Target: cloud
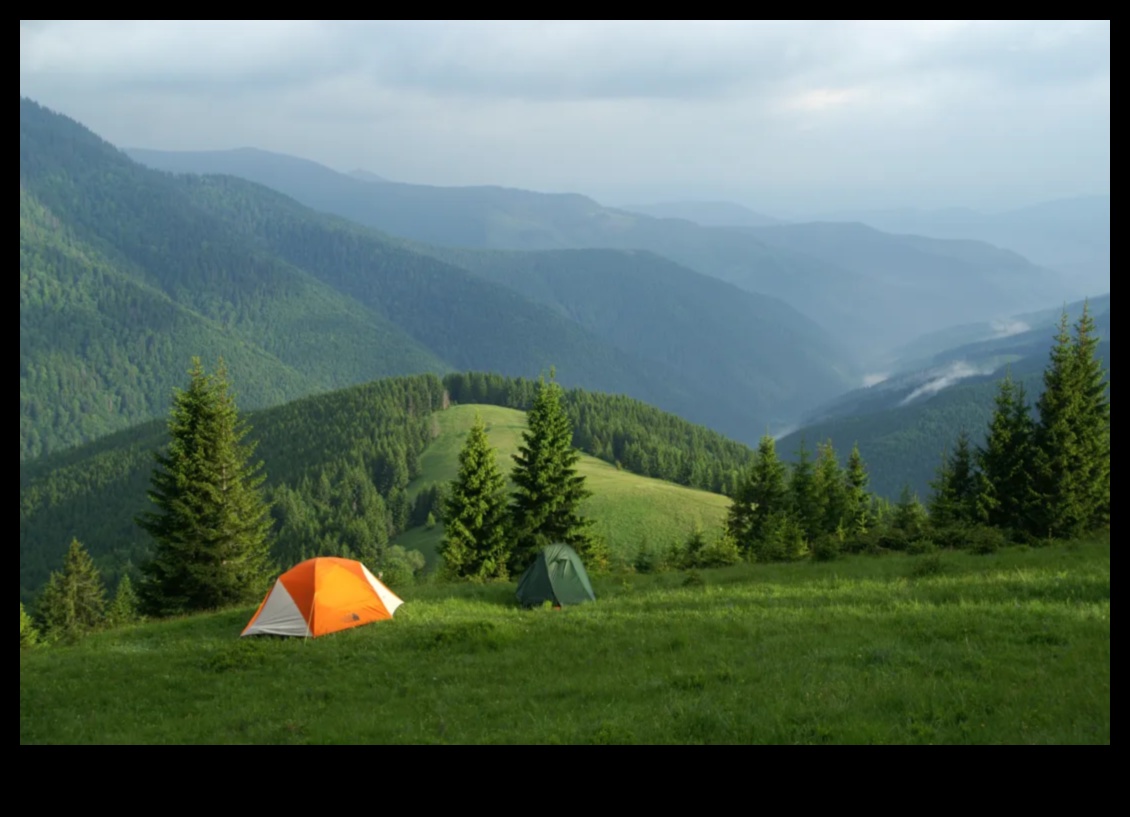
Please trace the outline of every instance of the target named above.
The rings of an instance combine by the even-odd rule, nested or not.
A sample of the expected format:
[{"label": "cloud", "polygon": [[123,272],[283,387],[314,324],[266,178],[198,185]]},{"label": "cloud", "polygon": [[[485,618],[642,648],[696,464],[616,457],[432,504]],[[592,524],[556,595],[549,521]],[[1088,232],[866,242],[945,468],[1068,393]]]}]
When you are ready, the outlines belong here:
[{"label": "cloud", "polygon": [[306,156],[338,168],[364,167],[393,178],[441,184],[493,183],[621,196],[621,200],[688,197],[737,198],[750,205],[811,202],[817,211],[847,205],[914,203],[927,206],[957,203],[986,206],[985,196],[1008,196],[1013,203],[1109,189],[1110,22],[527,21],[20,21],[20,93],[74,117],[119,145],[175,149],[253,146]]},{"label": "cloud", "polygon": [[916,388],[898,404],[904,406],[921,397],[931,396],[969,377],[992,374],[996,367],[975,367],[965,361],[955,361],[938,370],[934,370],[926,376],[930,379]]},{"label": "cloud", "polygon": [[991,327],[994,333],[993,338],[1003,338],[1029,331],[1032,327],[1025,322],[1017,319],[1007,319],[992,322]]}]

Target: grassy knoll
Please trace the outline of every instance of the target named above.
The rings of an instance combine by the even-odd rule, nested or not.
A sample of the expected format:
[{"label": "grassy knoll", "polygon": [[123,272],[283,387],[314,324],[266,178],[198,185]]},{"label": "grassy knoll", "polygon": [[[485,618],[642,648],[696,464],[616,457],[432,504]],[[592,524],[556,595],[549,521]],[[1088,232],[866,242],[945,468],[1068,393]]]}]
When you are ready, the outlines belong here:
[{"label": "grassy knoll", "polygon": [[862,556],[831,563],[748,565],[714,571],[597,579],[598,602],[562,611],[517,609],[511,584],[407,587],[396,619],[315,640],[237,639],[252,608],[149,624],[95,636],[80,645],[21,652],[20,743],[1046,743],[1106,743],[1110,742],[1110,550],[1108,540],[1036,549],[1011,549],[991,555]]},{"label": "grassy knoll", "polygon": [[[653,546],[665,546],[674,540],[683,541],[697,523],[712,537],[719,531],[730,501],[723,496],[629,473],[594,457],[582,455],[577,466],[593,495],[583,507],[584,513],[596,520],[596,530],[606,538],[613,553],[625,557],[634,554],[644,538]],[[430,483],[448,482],[457,476],[458,456],[476,413],[482,416],[491,445],[495,447],[500,467],[508,474],[514,464],[510,456],[517,452],[526,423],[525,412],[488,405],[460,405],[436,414],[440,433],[420,458],[422,474],[410,487],[411,496]],[[434,563],[436,546],[442,536],[442,526],[429,530],[419,527],[405,532],[395,543],[424,552],[430,564]]]}]

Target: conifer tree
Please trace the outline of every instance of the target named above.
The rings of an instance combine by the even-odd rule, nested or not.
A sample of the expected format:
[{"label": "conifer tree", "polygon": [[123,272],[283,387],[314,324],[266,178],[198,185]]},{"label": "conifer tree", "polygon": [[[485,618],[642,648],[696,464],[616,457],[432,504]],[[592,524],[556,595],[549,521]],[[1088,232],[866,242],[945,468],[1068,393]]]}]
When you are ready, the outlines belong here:
[{"label": "conifer tree", "polygon": [[928,520],[925,508],[922,505],[917,494],[912,491],[908,485],[904,485],[898,501],[891,514],[890,525],[901,534],[905,542],[913,541],[924,534]]},{"label": "conifer tree", "polygon": [[137,523],[155,539],[156,547],[152,561],[143,566],[142,598],[149,612],[164,615],[253,601],[262,596],[271,572],[269,531],[272,521],[261,488],[263,482],[262,463],[252,461],[255,445],[243,442],[251,429],[238,413],[222,360],[215,374],[206,374],[198,358],[193,358],[188,389],[175,393],[169,424],[170,441],[166,452],[158,452],[149,495],[158,510],[140,515]]},{"label": "conifer tree", "polygon": [[816,475],[811,457],[804,439],[802,438],[798,452],[798,457],[791,474],[789,488],[791,512],[806,537],[812,539],[818,534],[822,524],[822,516],[821,499],[817,491]]},{"label": "conifer tree", "polygon": [[1069,335],[1067,312],[1063,312],[1044,378],[1045,389],[1037,404],[1039,422],[1036,429],[1033,462],[1034,487],[1032,509],[1033,535],[1068,538],[1109,523],[1109,479],[1110,475],[1109,404],[1101,362],[1096,357],[1097,339],[1094,335],[1094,323],[1086,306],[1076,326],[1074,339]]},{"label": "conifer tree", "polygon": [[22,601],[20,604],[20,648],[23,649],[33,647],[37,645],[39,641],[39,634],[30,615],[26,611]]},{"label": "conifer tree", "polygon": [[65,557],[63,569],[52,573],[38,601],[37,610],[43,625],[44,635],[50,639],[59,639],[72,642],[101,627],[105,619],[105,589],[100,573],[89,554],[77,539],[72,539]]},{"label": "conifer tree", "polygon": [[985,444],[977,449],[977,461],[981,471],[980,511],[990,526],[1024,531],[1029,528],[1029,511],[1031,506],[1033,437],[1035,426],[1030,413],[1023,384],[1014,382],[1010,374],[1006,374],[1000,385]]},{"label": "conifer tree", "polygon": [[840,466],[832,442],[829,440],[817,447],[816,469],[815,473],[816,493],[819,499],[821,520],[817,533],[828,534],[847,529],[850,524],[848,487],[843,469]]},{"label": "conifer tree", "polygon": [[936,478],[931,484],[933,492],[930,502],[930,520],[935,525],[973,524],[979,521],[982,490],[978,474],[975,467],[971,444],[967,432],[961,429],[952,454],[944,454]]},{"label": "conifer tree", "polygon": [[511,477],[516,486],[511,507],[515,547],[510,556],[509,569],[512,575],[520,573],[531,563],[540,549],[555,542],[562,542],[574,548],[590,569],[599,569],[607,563],[606,547],[591,532],[592,521],[580,515],[580,504],[591,495],[576,467],[580,455],[573,446],[571,423],[562,405],[562,389],[552,378],[548,381],[539,381],[533,404],[527,414],[528,430],[523,433],[523,443],[513,458],[515,465]]},{"label": "conifer tree", "polygon": [[868,489],[869,476],[857,443],[853,447],[849,457],[845,475],[846,483],[846,498],[848,522],[847,529],[853,535],[865,534],[873,524],[872,499]]},{"label": "conifer tree", "polygon": [[754,462],[746,476],[739,482],[727,517],[726,528],[744,554],[754,553],[758,542],[765,537],[770,516],[789,512],[789,495],[786,468],[777,456],[774,438],[765,434],[760,441]]},{"label": "conifer tree", "polygon": [[446,573],[453,578],[468,578],[485,579],[506,577],[509,552],[508,512],[506,490],[506,480],[497,464],[495,450],[490,446],[482,419],[477,414],[460,454],[458,476],[452,483],[446,502],[444,535],[439,548]]},{"label": "conifer tree", "polygon": [[114,597],[109,606],[106,615],[107,623],[114,628],[134,623],[139,619],[139,599],[134,589],[132,581],[127,573],[123,573],[118,583]]}]

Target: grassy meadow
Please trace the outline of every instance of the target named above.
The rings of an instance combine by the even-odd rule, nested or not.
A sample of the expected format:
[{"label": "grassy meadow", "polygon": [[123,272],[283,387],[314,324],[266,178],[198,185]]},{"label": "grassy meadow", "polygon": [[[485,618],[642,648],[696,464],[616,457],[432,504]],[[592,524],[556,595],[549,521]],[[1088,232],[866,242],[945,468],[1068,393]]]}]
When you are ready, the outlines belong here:
[{"label": "grassy meadow", "polygon": [[513,585],[423,585],[397,589],[406,601],[393,619],[314,640],[237,637],[254,608],[153,623],[94,635],[82,644],[21,651],[20,743],[929,743],[1110,744],[1110,549],[1108,540],[975,555],[955,552],[917,556],[856,556],[834,562],[739,566],[727,569],[608,577],[594,581],[598,601],[575,608],[522,610],[513,603]]},{"label": "grassy meadow", "polygon": [[[583,505],[583,512],[595,521],[596,530],[605,537],[613,554],[627,559],[636,552],[642,539],[656,547],[665,547],[673,541],[684,541],[695,525],[700,525],[711,539],[719,532],[730,503],[724,496],[630,473],[594,457],[581,454],[577,472],[584,476],[593,496]],[[503,472],[509,474],[526,425],[526,413],[517,410],[487,405],[460,405],[435,414],[440,433],[420,457],[421,474],[408,489],[412,497],[427,484],[452,481],[457,475],[459,454],[476,414],[481,416]],[[442,536],[442,526],[429,529],[422,527],[410,529],[396,539],[394,543],[422,551],[431,566],[435,563],[437,546]]]}]

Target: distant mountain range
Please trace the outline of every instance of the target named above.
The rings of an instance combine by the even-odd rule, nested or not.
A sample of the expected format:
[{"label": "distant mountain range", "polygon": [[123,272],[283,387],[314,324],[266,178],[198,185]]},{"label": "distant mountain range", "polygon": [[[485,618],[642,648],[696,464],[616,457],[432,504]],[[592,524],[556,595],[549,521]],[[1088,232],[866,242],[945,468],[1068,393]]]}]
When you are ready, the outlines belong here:
[{"label": "distant mountain range", "polygon": [[938,210],[903,209],[876,211],[837,212],[824,215],[822,219],[832,221],[857,221],[886,232],[907,233],[943,239],[975,239],[1017,252],[1034,262],[1061,272],[1069,284],[1068,297],[1100,294],[1110,289],[1110,198],[1108,194],[1062,199],[992,214],[961,208]]},{"label": "distant mountain range", "polygon": [[167,171],[229,174],[267,185],[311,207],[412,240],[440,246],[480,249],[539,250],[604,248],[646,250],[751,292],[779,298],[823,326],[847,352],[865,361],[885,356],[890,349],[923,333],[957,323],[996,318],[1065,296],[1059,276],[984,243],[914,240],[849,225],[794,225],[770,227],[715,227],[677,218],[658,218],[604,206],[582,195],[537,193],[498,187],[445,187],[367,183],[302,159],[259,151],[167,152],[132,149],[128,154],[144,164]]},{"label": "distant mountain range", "polygon": [[730,202],[689,201],[636,205],[622,205],[620,209],[656,218],[682,219],[705,227],[757,227],[774,225],[784,223],[782,220],[753,211],[741,205]]},{"label": "distant mountain range", "polygon": [[[925,497],[944,448],[951,446],[963,427],[978,444],[985,434],[1001,378],[1008,372],[1026,388],[1032,404],[1043,390],[1042,377],[1063,307],[1015,316],[1006,327],[968,326],[958,328],[952,336],[957,342],[917,358],[917,366],[891,374],[873,385],[848,392],[816,410],[799,429],[778,441],[783,454],[794,458],[803,438],[809,448],[826,439],[832,439],[838,450],[848,450],[856,442],[870,463],[874,491],[894,499],[905,483]],[[1110,294],[1087,301],[1100,342],[1099,354],[1110,372]],[[1082,301],[1065,306],[1072,324],[1082,312]],[[924,351],[945,335],[939,335],[919,347]]]},{"label": "distant mountain range", "polygon": [[[626,394],[747,440],[844,390],[859,373],[821,328],[782,302],[741,290],[650,254],[597,250],[571,256],[514,253],[495,275],[469,253],[456,260],[306,207],[272,190],[234,177],[173,176],[143,167],[75,122],[23,99],[20,109],[21,234],[21,461],[165,414],[173,388],[182,384],[191,355],[227,359],[243,407],[267,406],[307,394],[391,375],[473,369],[533,377],[555,365],[562,385]],[[334,181],[373,190],[387,186],[331,173]],[[536,280],[553,281],[554,297],[544,297],[528,288]],[[308,181],[326,178],[324,168],[301,162]],[[230,156],[263,158],[257,151],[239,151]],[[655,290],[659,280],[680,298]]]}]

